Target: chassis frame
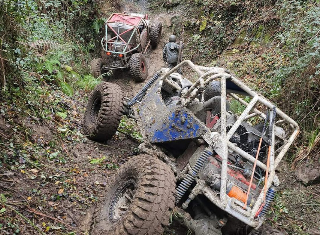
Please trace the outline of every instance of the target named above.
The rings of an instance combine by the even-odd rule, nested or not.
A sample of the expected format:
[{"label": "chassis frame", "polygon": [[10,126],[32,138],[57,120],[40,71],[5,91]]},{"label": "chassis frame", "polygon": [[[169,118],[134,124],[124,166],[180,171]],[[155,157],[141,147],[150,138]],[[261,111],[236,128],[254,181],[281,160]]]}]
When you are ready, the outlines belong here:
[{"label": "chassis frame", "polygon": [[[264,217],[260,217],[259,213],[263,207],[268,189],[273,185],[278,186],[280,181],[276,175],[276,169],[296,137],[299,132],[299,127],[296,122],[278,108],[270,101],[247,86],[239,79],[223,68],[215,67],[207,67],[195,65],[190,60],[185,60],[170,70],[168,69],[163,69],[153,77],[137,95],[127,103],[128,113],[138,115],[143,127],[145,138],[152,144],[164,143],[178,139],[191,139],[200,138],[206,143],[208,150],[216,152],[221,158],[221,169],[220,178],[221,186],[219,191],[214,191],[201,179],[195,176],[194,181],[196,182],[187,199],[182,202],[182,208],[186,209],[191,201],[198,195],[202,194],[214,204],[229,214],[235,217],[246,224],[254,228],[258,228],[264,222]],[[230,152],[234,152],[253,164],[268,172],[268,176],[266,184],[266,190],[261,190],[251,207],[245,205],[245,203],[233,197],[227,196],[228,164]],[[270,145],[270,165],[259,160],[230,141],[231,137],[235,134],[241,123],[245,122],[252,118],[257,117],[261,118],[265,120],[268,116],[258,108],[262,106],[265,108],[276,112],[277,120],[272,127]],[[201,123],[193,113],[188,111],[188,107],[205,88],[211,81],[220,81],[221,85],[221,107],[220,126],[219,130],[213,131],[204,123]],[[174,120],[145,117],[145,109],[152,113],[158,109],[154,106],[165,106],[160,98],[161,87],[165,83],[177,91],[182,89],[171,78],[175,76],[185,66],[197,74],[198,78],[188,89],[185,93],[181,94],[179,100],[178,105],[170,108],[161,108],[160,112],[167,114],[163,116],[175,115],[178,109],[184,114],[177,116]],[[230,97],[241,103],[245,108],[237,118],[230,129],[227,128],[227,121],[228,115],[227,102]],[[276,138],[279,139],[275,125],[285,125],[288,133],[283,139],[283,143],[280,147],[276,145]],[[178,135],[176,130],[178,124],[172,125],[174,123],[181,122],[184,115],[187,119],[187,124],[178,126]],[[189,163],[182,171],[180,177],[186,174],[191,168]],[[248,102],[241,98],[241,95],[249,96],[251,100]],[[161,139],[157,134],[162,130]],[[181,135],[181,132],[186,133]]]},{"label": "chassis frame", "polygon": [[[122,13],[113,13],[108,19],[105,24],[105,36],[101,40],[101,45],[103,49],[103,57],[107,58],[112,56],[120,58],[121,63],[116,66],[109,64],[106,69],[124,69],[128,67],[128,62],[132,54],[140,50],[141,48],[141,43],[139,39],[141,35],[141,33],[138,28],[140,25],[144,28],[148,30],[149,21],[147,15],[131,13],[132,14]],[[116,48],[119,42],[124,44],[119,51],[112,50],[111,48]],[[122,32],[118,30],[125,25],[126,29]],[[115,36],[108,38],[109,33],[113,33]],[[131,35],[125,41],[124,36],[128,37],[127,36],[129,34]],[[137,39],[138,43],[133,42]],[[130,47],[131,43],[134,46]],[[117,32],[114,28],[117,28]],[[143,54],[146,51],[142,51]]]}]

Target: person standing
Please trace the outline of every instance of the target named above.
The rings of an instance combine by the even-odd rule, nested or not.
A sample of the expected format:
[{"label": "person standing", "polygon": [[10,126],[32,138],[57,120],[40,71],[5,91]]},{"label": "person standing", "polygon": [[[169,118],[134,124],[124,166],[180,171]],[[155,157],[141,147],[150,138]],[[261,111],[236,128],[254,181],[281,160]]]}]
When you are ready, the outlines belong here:
[{"label": "person standing", "polygon": [[168,66],[170,69],[176,66],[179,61],[180,63],[182,45],[178,45],[176,42],[176,37],[175,35],[171,35],[170,37],[169,35],[169,42],[167,43],[166,44],[163,49],[163,59],[168,65]]}]

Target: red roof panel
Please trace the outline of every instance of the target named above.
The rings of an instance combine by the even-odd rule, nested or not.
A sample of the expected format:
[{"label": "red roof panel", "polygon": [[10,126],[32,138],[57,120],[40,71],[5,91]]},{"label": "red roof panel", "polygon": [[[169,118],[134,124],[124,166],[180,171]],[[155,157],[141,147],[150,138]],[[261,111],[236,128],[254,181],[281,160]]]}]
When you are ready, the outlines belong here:
[{"label": "red roof panel", "polygon": [[112,15],[107,22],[109,23],[118,22],[122,22],[129,25],[135,26],[139,25],[140,21],[141,21],[141,17],[135,16],[134,16],[119,14],[116,13]]}]

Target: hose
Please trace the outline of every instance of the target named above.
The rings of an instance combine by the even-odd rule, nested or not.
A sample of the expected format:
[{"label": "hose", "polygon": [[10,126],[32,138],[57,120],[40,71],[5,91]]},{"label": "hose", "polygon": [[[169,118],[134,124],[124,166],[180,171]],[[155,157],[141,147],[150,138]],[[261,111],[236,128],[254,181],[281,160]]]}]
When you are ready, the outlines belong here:
[{"label": "hose", "polygon": [[213,154],[209,149],[205,149],[197,160],[195,164],[187,175],[182,181],[177,188],[177,193],[176,200],[178,203],[191,185],[195,179],[200,170],[208,160],[209,156],[212,156]]}]

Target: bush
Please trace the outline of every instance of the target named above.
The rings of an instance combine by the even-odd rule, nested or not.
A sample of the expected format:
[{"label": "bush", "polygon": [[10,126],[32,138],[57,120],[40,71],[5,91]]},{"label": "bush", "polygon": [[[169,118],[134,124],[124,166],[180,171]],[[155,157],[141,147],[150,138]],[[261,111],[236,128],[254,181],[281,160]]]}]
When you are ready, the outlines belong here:
[{"label": "bush", "polygon": [[276,73],[273,81],[273,94],[286,112],[290,112],[292,117],[297,120],[302,128],[308,131],[313,130],[316,126],[320,126],[319,122],[320,114],[320,100],[319,96],[320,92],[320,54],[319,50],[320,42],[320,6],[316,3],[294,1],[284,1],[281,5],[281,9],[280,13],[281,21],[282,33],[278,35],[279,45],[282,48],[283,64]]}]

